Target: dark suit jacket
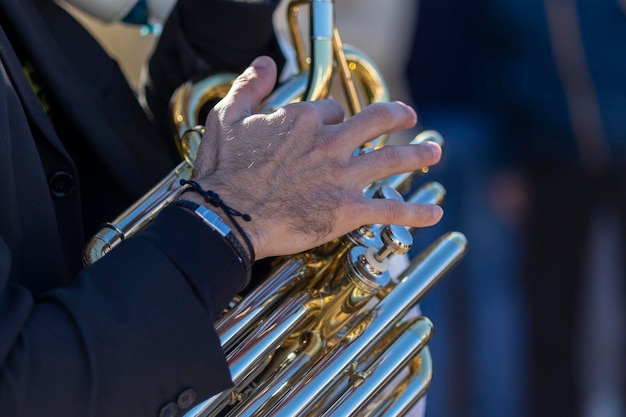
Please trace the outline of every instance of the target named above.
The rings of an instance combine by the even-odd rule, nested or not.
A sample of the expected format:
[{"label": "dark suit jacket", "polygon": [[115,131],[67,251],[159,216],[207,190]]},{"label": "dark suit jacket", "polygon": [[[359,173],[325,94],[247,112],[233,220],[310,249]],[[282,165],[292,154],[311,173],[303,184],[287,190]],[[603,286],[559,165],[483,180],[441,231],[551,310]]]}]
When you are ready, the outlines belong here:
[{"label": "dark suit jacket", "polygon": [[[0,0],[0,416],[157,416],[162,406],[176,401],[179,394],[191,388],[197,394],[196,403],[228,387],[231,381],[212,322],[246,281],[246,272],[229,246],[185,209],[167,207],[145,232],[127,241],[89,268],[80,268],[80,253],[85,240],[102,222],[111,220],[167,173],[177,163],[157,125],[145,116],[118,67],[74,20],[50,0]],[[150,64],[155,92],[161,81],[166,93],[194,72],[213,68],[182,30],[183,8],[176,6],[163,34],[162,45]],[[22,68],[29,63],[35,68],[35,88],[43,87],[38,99]],[[272,35],[268,45],[276,46]],[[262,51],[252,51],[250,59]],[[51,109],[46,114],[42,102]]]}]

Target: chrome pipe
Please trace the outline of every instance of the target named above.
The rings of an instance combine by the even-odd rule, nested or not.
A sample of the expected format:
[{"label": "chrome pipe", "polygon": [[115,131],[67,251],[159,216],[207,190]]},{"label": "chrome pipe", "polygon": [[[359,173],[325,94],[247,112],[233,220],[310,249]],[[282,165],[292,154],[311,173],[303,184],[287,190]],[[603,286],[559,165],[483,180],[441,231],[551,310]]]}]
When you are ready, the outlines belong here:
[{"label": "chrome pipe", "polygon": [[372,417],[403,417],[407,415],[416,407],[418,403],[425,395],[432,381],[433,371],[432,359],[429,348],[425,347],[420,353],[418,357],[419,361],[418,369],[414,372],[409,382],[402,387],[388,404],[368,414]]},{"label": "chrome pipe", "polygon": [[231,403],[238,401],[238,389],[246,385],[263,371],[263,367],[288,336],[292,334],[312,313],[310,301],[315,297],[310,293],[306,292],[295,298],[289,299],[274,312],[261,326],[256,329],[237,346],[227,357],[234,388],[221,393],[204,402],[197,410],[195,415],[206,417],[217,417]]},{"label": "chrome pipe", "polygon": [[316,398],[325,396],[344,376],[346,370],[363,359],[371,349],[409,310],[419,303],[421,299],[465,254],[467,241],[464,235],[458,232],[450,232],[439,239],[417,257],[402,275],[395,290],[379,302],[369,314],[365,317],[361,326],[357,325],[358,330],[352,335],[348,334],[340,344],[302,380],[298,383],[278,405],[273,415],[283,417],[294,416],[304,416],[315,407]]},{"label": "chrome pipe", "polygon": [[177,166],[162,180],[140,199],[131,206],[113,221],[104,225],[88,242],[83,249],[82,256],[83,265],[90,265],[108,253],[125,239],[143,230],[147,225],[160,211],[163,207],[176,199],[182,189],[179,180],[191,178],[192,167],[184,161]]},{"label": "chrome pipe", "polygon": [[225,352],[231,351],[233,347],[244,338],[247,334],[261,319],[266,317],[278,304],[294,293],[295,289],[303,285],[303,281],[310,280],[315,270],[320,269],[320,261],[313,256],[302,256],[289,258],[265,280],[263,284],[258,286],[217,321],[215,327],[220,339],[222,347]]},{"label": "chrome pipe", "polygon": [[425,317],[421,317],[408,329],[403,333],[363,372],[359,372],[351,378],[351,389],[347,392],[326,411],[321,416],[326,417],[351,417],[356,416],[363,412],[371,401],[384,390],[388,388],[393,379],[414,359],[430,340],[434,331],[434,327],[431,321]]}]

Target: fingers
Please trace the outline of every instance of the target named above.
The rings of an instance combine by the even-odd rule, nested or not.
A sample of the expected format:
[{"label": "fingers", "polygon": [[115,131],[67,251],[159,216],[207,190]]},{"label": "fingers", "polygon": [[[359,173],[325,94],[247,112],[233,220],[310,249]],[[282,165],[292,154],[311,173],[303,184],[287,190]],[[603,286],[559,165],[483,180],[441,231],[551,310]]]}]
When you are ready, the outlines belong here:
[{"label": "fingers", "polygon": [[323,125],[331,125],[343,122],[344,118],[344,113],[343,109],[339,103],[332,99],[324,99],[315,101],[294,103],[284,108],[288,116],[289,117],[294,119],[299,118],[308,118]]},{"label": "fingers", "polygon": [[362,181],[359,185],[366,185],[382,178],[402,173],[411,172],[437,164],[441,158],[442,150],[440,146],[433,142],[425,142],[420,144],[398,145],[388,145],[374,151],[351,158],[350,165],[350,175]]},{"label": "fingers", "polygon": [[409,106],[400,102],[393,102],[389,103],[375,103],[367,107],[337,127],[338,138],[341,140],[341,147],[346,146],[348,150],[353,150],[365,143],[382,135],[413,127],[417,121],[417,116],[414,110]]},{"label": "fingers", "polygon": [[276,65],[272,59],[266,56],[260,56],[254,60],[246,70],[234,81],[233,85],[227,95],[214,107],[221,112],[226,122],[231,123],[239,120],[256,112],[262,101],[270,94],[276,83],[277,70]]},{"label": "fingers", "polygon": [[368,199],[364,198],[364,202],[361,207],[357,208],[358,211],[350,210],[351,217],[354,218],[354,213],[358,212],[362,224],[389,224],[410,227],[426,227],[434,225],[441,220],[443,213],[443,209],[439,206],[433,204],[413,203],[408,203],[394,200],[378,199]]}]

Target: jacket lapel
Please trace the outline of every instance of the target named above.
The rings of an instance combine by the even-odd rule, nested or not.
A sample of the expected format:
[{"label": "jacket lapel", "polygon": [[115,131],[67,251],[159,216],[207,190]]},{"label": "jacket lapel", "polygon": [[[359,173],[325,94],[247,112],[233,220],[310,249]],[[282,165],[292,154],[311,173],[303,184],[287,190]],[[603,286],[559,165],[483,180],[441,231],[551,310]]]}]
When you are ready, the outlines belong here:
[{"label": "jacket lapel", "polygon": [[4,32],[0,29],[0,54],[7,69],[12,78],[12,82],[18,94],[27,114],[31,115],[31,121],[38,128],[45,139],[65,158],[71,163],[71,158],[70,158],[56,133],[53,129],[41,105],[33,91],[31,86],[23,73],[23,69],[18,59],[13,53],[11,46]]}]

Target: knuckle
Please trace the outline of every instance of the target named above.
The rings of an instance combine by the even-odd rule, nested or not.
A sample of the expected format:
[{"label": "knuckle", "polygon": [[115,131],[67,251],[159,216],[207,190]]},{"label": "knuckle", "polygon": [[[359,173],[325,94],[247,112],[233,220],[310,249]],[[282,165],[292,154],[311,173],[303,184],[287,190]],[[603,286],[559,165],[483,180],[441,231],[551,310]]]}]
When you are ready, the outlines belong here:
[{"label": "knuckle", "polygon": [[319,125],[319,116],[314,107],[310,105],[310,103],[301,102],[290,105],[285,108],[285,121],[290,124],[292,130],[296,130],[306,132],[310,134],[316,132]]},{"label": "knuckle", "polygon": [[288,108],[282,107],[277,109],[273,112],[265,116],[266,120],[273,125],[280,126],[289,130],[291,126],[291,122],[293,119]]},{"label": "knuckle", "polygon": [[234,79],[232,87],[235,88],[239,87],[242,84],[252,80],[256,78],[256,72],[249,68],[247,69],[241,73]]},{"label": "knuckle", "polygon": [[399,219],[403,213],[405,204],[403,202],[395,200],[387,200],[384,206],[384,217],[388,219]]},{"label": "knuckle", "polygon": [[401,149],[397,147],[388,146],[381,149],[383,158],[383,163],[389,166],[403,166],[402,161],[403,163],[405,153],[401,151]]},{"label": "knuckle", "polygon": [[316,106],[310,102],[300,102],[295,104],[291,106],[291,109],[295,118],[300,121],[311,122],[319,122],[320,116]]},{"label": "knuckle", "polygon": [[344,164],[337,162],[333,162],[335,163],[330,163],[328,169],[328,174],[330,179],[335,181],[339,181],[347,177],[347,168]]}]

